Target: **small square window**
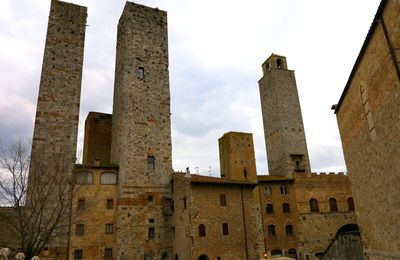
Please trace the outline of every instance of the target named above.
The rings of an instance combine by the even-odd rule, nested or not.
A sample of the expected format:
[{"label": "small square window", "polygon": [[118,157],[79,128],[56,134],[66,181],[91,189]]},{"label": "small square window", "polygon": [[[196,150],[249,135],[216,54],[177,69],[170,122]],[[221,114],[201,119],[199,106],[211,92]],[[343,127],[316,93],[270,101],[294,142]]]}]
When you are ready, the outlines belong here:
[{"label": "small square window", "polygon": [[222,223],[222,227],[223,235],[229,235],[229,230],[228,223]]},{"label": "small square window", "polygon": [[144,79],[144,67],[139,67],[137,73],[138,78],[140,79]]},{"label": "small square window", "polygon": [[226,195],[227,194],[220,194],[220,206],[227,206]]},{"label": "small square window", "polygon": [[85,209],[85,199],[78,199],[78,203],[77,208],[80,209]]},{"label": "small square window", "polygon": [[84,234],[84,224],[77,224],[76,226],[75,235],[79,236],[83,236]]},{"label": "small square window", "polygon": [[109,259],[110,258],[114,257],[113,256],[113,252],[112,248],[105,248],[104,253],[104,257]]},{"label": "small square window", "polygon": [[153,202],[154,198],[152,195],[149,195],[147,198],[148,203],[149,202]]},{"label": "small square window", "polygon": [[106,224],[105,229],[105,233],[108,234],[112,234],[113,232],[113,224]]},{"label": "small square window", "polygon": [[83,259],[83,250],[75,250],[74,253],[74,258],[75,260],[82,259]]},{"label": "small square window", "polygon": [[107,199],[106,208],[109,209],[113,209],[114,208],[113,205],[113,199]]}]

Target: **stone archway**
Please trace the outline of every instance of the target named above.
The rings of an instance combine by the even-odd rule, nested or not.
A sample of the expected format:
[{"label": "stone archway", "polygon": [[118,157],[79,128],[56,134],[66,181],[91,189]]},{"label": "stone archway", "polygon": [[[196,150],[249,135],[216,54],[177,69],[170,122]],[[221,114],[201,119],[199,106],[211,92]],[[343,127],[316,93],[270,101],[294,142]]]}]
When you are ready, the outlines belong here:
[{"label": "stone archway", "polygon": [[209,258],[206,254],[202,254],[202,256],[201,254],[198,260],[209,260]]}]

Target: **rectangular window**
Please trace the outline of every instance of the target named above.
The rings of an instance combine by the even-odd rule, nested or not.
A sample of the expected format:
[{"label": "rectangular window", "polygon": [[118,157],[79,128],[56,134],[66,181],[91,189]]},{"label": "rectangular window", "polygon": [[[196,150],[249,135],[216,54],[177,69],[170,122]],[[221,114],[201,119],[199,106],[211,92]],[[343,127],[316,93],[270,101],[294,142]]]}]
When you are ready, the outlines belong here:
[{"label": "rectangular window", "polygon": [[108,234],[112,234],[113,232],[113,224],[106,224],[105,229],[105,233]]},{"label": "rectangular window", "polygon": [[155,157],[153,156],[148,156],[147,161],[147,169],[150,170],[154,170],[155,168]]},{"label": "rectangular window", "polygon": [[220,194],[220,206],[227,206],[226,195],[227,194]]},{"label": "rectangular window", "polygon": [[85,209],[85,199],[78,199],[78,209]]},{"label": "rectangular window", "polygon": [[83,259],[83,250],[75,250],[74,253],[74,259],[76,260]]},{"label": "rectangular window", "polygon": [[286,185],[282,185],[280,188],[281,192],[281,194],[286,195],[284,194],[288,194],[288,187]]},{"label": "rectangular window", "polygon": [[223,235],[229,235],[229,230],[228,223],[222,223],[222,227]]},{"label": "rectangular window", "polygon": [[139,67],[137,73],[138,78],[140,79],[144,79],[144,67]]},{"label": "rectangular window", "polygon": [[271,196],[272,194],[272,186],[267,186],[264,188],[264,192],[266,196]]},{"label": "rectangular window", "polygon": [[185,210],[187,207],[186,198],[185,196],[183,199],[183,206]]},{"label": "rectangular window", "polygon": [[148,230],[148,239],[151,240],[155,239],[155,231],[154,227],[150,227]]},{"label": "rectangular window", "polygon": [[107,199],[106,208],[109,209],[113,209],[113,199]]},{"label": "rectangular window", "polygon": [[84,224],[77,224],[76,226],[75,235],[79,236],[83,236],[84,234]]},{"label": "rectangular window", "polygon": [[154,198],[152,195],[149,195],[147,198],[148,203],[149,202],[153,202]]},{"label": "rectangular window", "polygon": [[105,248],[104,255],[105,258],[112,258],[113,255],[112,248]]}]

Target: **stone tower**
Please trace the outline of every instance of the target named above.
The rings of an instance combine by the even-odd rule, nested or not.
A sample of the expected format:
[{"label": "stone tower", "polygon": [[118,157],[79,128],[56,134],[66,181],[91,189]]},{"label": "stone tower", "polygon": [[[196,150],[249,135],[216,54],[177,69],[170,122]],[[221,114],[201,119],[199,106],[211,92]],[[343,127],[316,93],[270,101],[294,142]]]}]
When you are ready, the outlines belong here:
[{"label": "stone tower", "polygon": [[172,248],[171,204],[170,183],[172,172],[171,145],[169,76],[167,25],[167,13],[163,11],[132,3],[127,2],[119,21],[118,31],[112,130],[111,163],[119,165],[117,224],[117,255],[125,259],[159,259],[171,256]]},{"label": "stone tower", "polygon": [[286,57],[273,54],[262,64],[263,76],[259,81],[259,85],[264,127],[264,132],[266,144],[268,160],[269,174],[290,177],[292,177],[293,172],[299,172],[310,171],[309,159],[306,142],[302,117],[295,78],[294,71],[287,68]]},{"label": "stone tower", "polygon": [[234,180],[256,182],[257,178],[255,156],[254,150],[253,137],[251,133],[232,132],[228,132],[223,135],[219,140],[219,149],[221,177]]},{"label": "stone tower", "polygon": [[86,25],[87,11],[86,7],[76,5],[55,0],[52,0],[49,18],[46,40],[38,98],[32,146],[32,155],[31,170],[35,160],[41,159],[47,168],[54,160],[55,155],[60,156],[67,163],[66,167],[72,171],[75,164],[81,88],[85,33]]}]

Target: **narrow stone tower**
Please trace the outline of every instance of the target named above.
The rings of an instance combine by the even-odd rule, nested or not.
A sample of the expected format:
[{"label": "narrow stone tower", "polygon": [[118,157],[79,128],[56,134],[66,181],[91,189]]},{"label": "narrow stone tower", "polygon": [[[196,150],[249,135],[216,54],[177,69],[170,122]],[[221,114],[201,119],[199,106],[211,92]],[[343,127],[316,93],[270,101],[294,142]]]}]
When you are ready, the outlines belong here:
[{"label": "narrow stone tower", "polygon": [[288,70],[285,57],[272,54],[262,66],[263,76],[259,81],[259,85],[264,127],[264,132],[267,151],[269,174],[289,177],[293,177],[293,172],[301,172],[310,171],[309,159],[306,142],[303,123],[297,89],[294,72],[293,70]]},{"label": "narrow stone tower", "polygon": [[55,0],[52,0],[49,18],[46,40],[38,98],[32,146],[32,151],[31,170],[34,165],[35,160],[43,160],[42,162],[46,168],[55,161],[54,156],[62,157],[63,161],[67,162],[66,166],[72,172],[75,162],[76,157],[77,135],[79,119],[79,114],[84,46],[87,12],[87,8],[80,6]]},{"label": "narrow stone tower", "polygon": [[167,12],[132,3],[127,2],[119,21],[118,31],[112,130],[111,163],[119,166],[117,224],[116,236],[117,242],[117,255],[125,259],[158,259],[171,258],[172,247],[171,204],[170,183],[172,172],[170,116],[170,101],[168,59]]},{"label": "narrow stone tower", "polygon": [[257,178],[255,156],[254,150],[253,137],[251,133],[232,132],[228,132],[223,135],[219,140],[219,149],[220,163],[221,177],[223,178],[243,181],[256,182]]}]

